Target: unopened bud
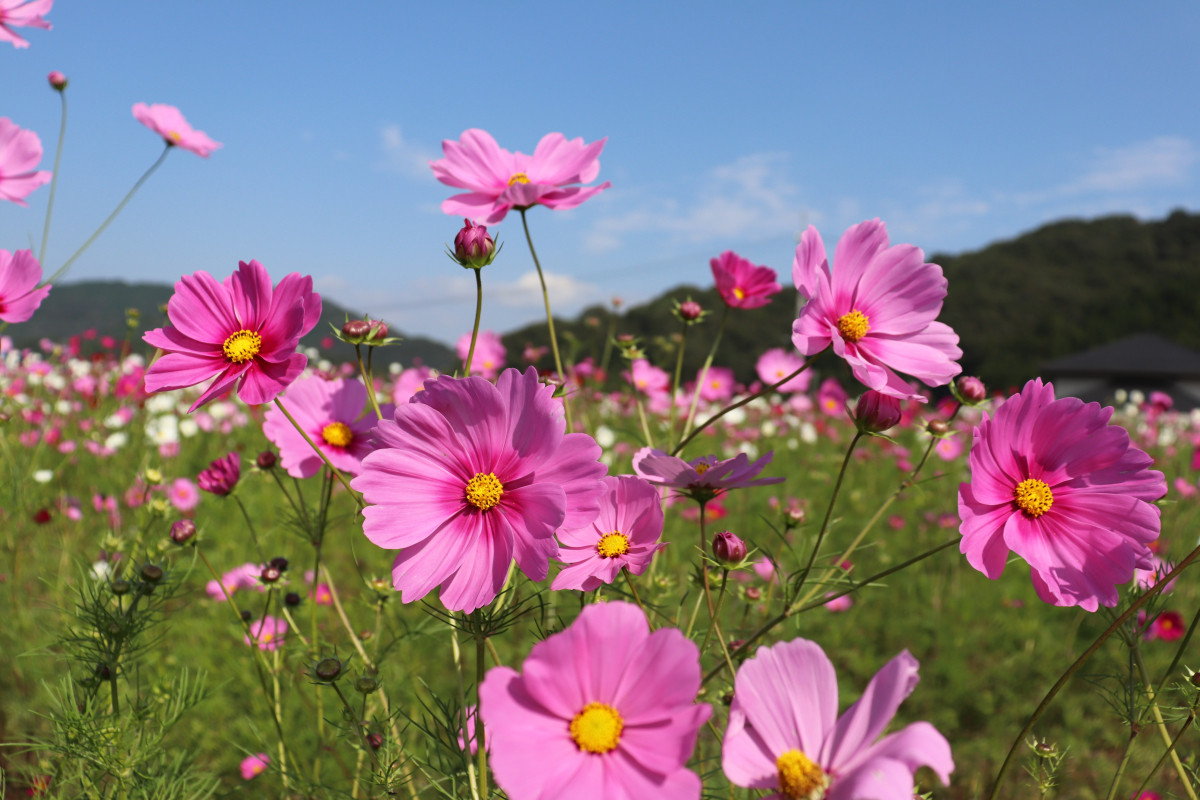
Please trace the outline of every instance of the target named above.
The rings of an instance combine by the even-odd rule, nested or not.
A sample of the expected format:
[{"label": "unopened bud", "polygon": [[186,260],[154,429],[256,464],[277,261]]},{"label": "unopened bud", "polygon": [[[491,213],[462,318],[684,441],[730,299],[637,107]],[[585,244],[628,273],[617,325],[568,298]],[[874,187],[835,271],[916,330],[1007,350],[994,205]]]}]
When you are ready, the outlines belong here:
[{"label": "unopened bud", "polygon": [[349,340],[361,340],[365,339],[372,329],[368,320],[357,319],[348,321],[343,325],[341,331],[344,337]]},{"label": "unopened bud", "polygon": [[317,679],[323,681],[333,681],[342,673],[342,663],[337,658],[327,657],[319,661],[314,668],[313,672]]},{"label": "unopened bud", "polygon": [[383,737],[377,733],[371,733],[366,736],[369,745],[374,750],[378,750],[383,745]]},{"label": "unopened bud", "polygon": [[261,452],[256,459],[256,463],[259,469],[264,470],[270,470],[277,464],[278,458],[275,452],[269,449]]},{"label": "unopened bud", "polygon": [[163,577],[163,571],[161,567],[153,564],[147,564],[142,566],[140,573],[141,578],[148,583],[154,584],[159,582]]},{"label": "unopened bud", "polygon": [[494,240],[487,232],[486,226],[477,225],[468,219],[464,219],[464,225],[455,237],[454,258],[463,268],[479,269],[489,264],[494,260],[495,250]]},{"label": "unopened bud", "polygon": [[928,432],[936,436],[941,436],[950,432],[950,426],[946,421],[939,419],[936,419],[929,421],[926,427]]},{"label": "unopened bud", "polygon": [[279,556],[272,559],[268,562],[270,566],[274,567],[281,572],[287,571],[289,563],[287,559],[281,556]]},{"label": "unopened bud", "polygon": [[183,545],[192,539],[195,535],[197,530],[194,522],[189,519],[180,519],[173,523],[169,535],[172,541],[179,545]]},{"label": "unopened bud", "polygon": [[855,423],[859,430],[866,433],[880,433],[889,429],[898,424],[901,418],[901,407],[899,399],[873,390],[868,390],[858,400],[855,407],[854,418]]},{"label": "unopened bud", "polygon": [[380,684],[377,679],[369,675],[363,675],[356,680],[354,685],[357,692],[364,694],[369,694],[377,690]]},{"label": "unopened bud", "polygon": [[973,404],[983,402],[987,397],[987,391],[985,386],[979,378],[971,376],[963,376],[957,379],[956,385],[959,394],[964,402]]},{"label": "unopened bud", "polygon": [[61,92],[68,86],[68,80],[64,74],[61,71],[55,70],[48,74],[47,79],[50,86],[55,90]]},{"label": "unopened bud", "polygon": [[723,531],[716,534],[712,543],[713,554],[716,560],[726,565],[733,565],[741,563],[747,556],[747,548],[745,542],[729,531]]},{"label": "unopened bud", "polygon": [[745,598],[751,601],[758,601],[761,597],[761,590],[756,587],[749,587],[745,589]]},{"label": "unopened bud", "polygon": [[252,613],[248,610],[243,610],[240,615],[243,622],[250,622],[252,618]]},{"label": "unopened bud", "polygon": [[277,582],[280,578],[282,573],[278,567],[269,564],[260,571],[260,578],[263,583],[270,584]]},{"label": "unopened bud", "polygon": [[111,590],[115,596],[122,596],[128,593],[131,587],[127,581],[120,579],[112,581],[111,586]]},{"label": "unopened bud", "polygon": [[679,309],[679,314],[682,319],[686,321],[693,321],[698,319],[702,315],[703,310],[700,304],[694,300],[688,299],[680,304]]},{"label": "unopened bud", "polygon": [[288,592],[284,597],[284,604],[292,608],[298,606],[302,600],[301,596],[295,592]]}]

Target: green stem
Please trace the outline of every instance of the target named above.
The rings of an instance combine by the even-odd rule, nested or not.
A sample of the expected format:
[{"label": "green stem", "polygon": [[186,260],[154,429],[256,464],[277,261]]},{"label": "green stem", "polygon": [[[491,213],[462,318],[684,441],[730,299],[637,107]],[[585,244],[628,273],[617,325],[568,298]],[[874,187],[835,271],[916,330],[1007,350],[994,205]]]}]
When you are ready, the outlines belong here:
[{"label": "green stem", "polygon": [[644,409],[644,405],[640,394],[635,391],[634,398],[643,434],[647,446],[653,448],[654,446],[653,438]]},{"label": "green stem", "polygon": [[845,477],[852,454],[858,442],[864,434],[857,430],[844,457],[817,537],[804,570],[797,584],[797,589],[803,587],[809,576],[814,565],[824,539],[827,534],[833,511]]},{"label": "green stem", "polygon": [[623,567],[621,571],[625,578],[632,595],[636,603],[646,617],[651,631],[655,630],[652,620],[645,607],[636,589],[631,576],[627,567]]},{"label": "green stem", "polygon": [[[451,621],[449,628],[451,634],[452,656],[459,697],[459,703],[462,716],[462,736],[464,742],[470,742],[466,728],[467,697],[463,673],[461,652],[458,640],[458,630]],[[466,763],[468,774],[468,780],[473,800],[487,800],[479,795],[479,785],[476,780],[475,765],[468,756]],[[481,723],[477,722],[477,727],[482,727]]]},{"label": "green stem", "polygon": [[[1176,745],[1195,721],[1195,708],[1189,711],[1188,717],[1172,741],[1154,766],[1147,774],[1143,781],[1131,796],[1133,798],[1140,798],[1146,787],[1155,774],[1161,769],[1167,758],[1176,753]],[[1184,786],[1190,786],[1190,782],[1186,780]]]},{"label": "green stem", "polygon": [[248,527],[254,545],[259,557],[260,563],[266,563],[265,554],[261,546],[253,523],[244,504],[235,492],[233,498],[239,507]]},{"label": "green stem", "polygon": [[[479,781],[479,794],[481,798],[488,798],[489,794],[488,785],[488,768],[486,752],[485,729],[479,711],[478,699],[475,712],[476,722],[475,727]],[[484,679],[485,669],[485,649],[488,637],[476,635],[476,682],[477,692]],[[466,732],[464,729],[464,742]]]},{"label": "green stem", "polygon": [[563,400],[566,418],[566,431],[571,432],[573,428],[570,406],[565,395],[566,377],[562,364],[550,303],[548,292],[542,268],[534,247],[527,222],[526,214],[527,208],[519,209],[526,238],[536,268],[540,283],[546,312],[549,336],[559,382],[564,389],[564,395]]},{"label": "green stem", "polygon": [[[377,418],[383,418],[379,405],[369,364],[364,364],[361,352],[361,345],[355,344],[357,362],[361,376],[368,394],[368,399]],[[373,353],[373,347],[368,351]]]},{"label": "green stem", "polygon": [[464,368],[464,376],[470,376],[472,364],[480,325],[483,297],[481,275],[482,269],[474,269],[477,289],[477,298],[471,339],[469,349]]},{"label": "green stem", "polygon": [[361,510],[366,505],[361,497],[350,485],[344,474],[334,466],[323,451],[316,445],[306,431],[299,425],[291,414],[283,405],[278,397],[274,399],[275,404],[325,464],[336,478],[342,483]]},{"label": "green stem", "polygon": [[67,123],[67,103],[65,90],[59,90],[62,110],[60,128],[50,188],[42,239],[38,257],[39,264],[44,264],[54,204]]},{"label": "green stem", "polygon": [[[699,373],[684,428],[684,435],[685,439],[689,438],[697,409],[700,394],[723,334],[724,327],[728,318],[729,306],[724,306],[714,341]],[[674,398],[672,397],[672,407]]]},{"label": "green stem", "polygon": [[137,181],[123,199],[109,216],[85,242],[50,278],[46,279],[43,283],[50,283],[63,276],[78,257],[82,255],[118,215],[146,181],[157,169],[162,164],[173,145],[167,144],[159,157],[152,165]]},{"label": "green stem", "polygon": [[698,566],[701,571],[704,596],[711,623],[705,637],[706,644],[710,633],[715,632],[725,663],[729,670],[729,675],[731,682],[736,674],[736,669],[733,664],[718,617],[715,604],[712,597],[708,571],[708,544],[706,531],[705,502],[700,502],[700,512],[699,525],[701,542],[700,546],[701,558]]},{"label": "green stem", "polygon": [[679,390],[682,378],[682,371],[687,332],[690,327],[689,321],[684,320],[682,326],[671,390],[668,423],[668,443],[674,447],[676,407],[675,399]]},{"label": "green stem", "polygon": [[1192,787],[1186,771],[1173,745],[1173,741],[1157,701],[1157,697],[1142,655],[1140,649],[1136,645],[1133,651],[1140,678],[1145,688],[1151,711],[1164,744],[1168,747],[1169,755],[1179,778],[1190,800],[1197,800],[1197,795]]}]

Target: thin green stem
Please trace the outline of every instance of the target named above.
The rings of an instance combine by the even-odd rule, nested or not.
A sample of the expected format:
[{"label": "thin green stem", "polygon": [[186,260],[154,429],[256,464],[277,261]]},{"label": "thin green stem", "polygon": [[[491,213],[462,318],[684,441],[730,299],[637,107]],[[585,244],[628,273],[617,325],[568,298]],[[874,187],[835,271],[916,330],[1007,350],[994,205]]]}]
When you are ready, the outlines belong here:
[{"label": "thin green stem", "polygon": [[674,448],[676,407],[675,399],[681,386],[683,361],[687,334],[690,327],[689,321],[683,320],[682,325],[671,389],[668,423],[668,444]]},{"label": "thin green stem", "polygon": [[51,283],[64,275],[72,264],[87,250],[108,226],[119,214],[141,187],[163,162],[174,145],[168,143],[159,157],[145,173],[138,179],[130,190],[114,210],[97,229],[71,257],[51,276],[43,283]]},{"label": "thin green stem", "polygon": [[259,556],[260,563],[266,563],[265,554],[262,548],[253,523],[244,504],[235,492],[233,498],[240,509],[243,516],[247,524],[251,537],[253,543]]},{"label": "thin green stem", "polygon": [[653,438],[645,412],[641,396],[635,390],[634,398],[644,438],[647,446],[653,448],[654,446]]},{"label": "thin green stem", "polygon": [[[476,719],[475,729],[477,750],[477,767],[479,775],[479,796],[487,799],[489,795],[488,784],[488,768],[486,752],[485,729],[479,714],[479,706],[477,702],[475,713]],[[488,637],[476,635],[476,684],[477,690],[483,683],[485,672],[485,651]],[[464,729],[464,741],[467,741],[465,737],[466,732]]]},{"label": "thin green stem", "polygon": [[62,110],[60,128],[48,200],[41,244],[38,257],[39,264],[44,264],[48,241],[54,204],[67,123],[67,103],[65,90],[59,90]]},{"label": "thin green stem", "polygon": [[643,603],[637,591],[631,576],[627,567],[623,567],[621,571],[625,578],[631,593],[636,603],[646,617],[651,631],[655,630],[652,620]]},{"label": "thin green stem", "polygon": [[1190,800],[1197,800],[1196,792],[1192,787],[1186,771],[1173,745],[1173,739],[1168,730],[1163,716],[1158,704],[1157,697],[1140,649],[1135,646],[1133,653],[1136,663],[1139,676],[1144,686],[1156,726],[1164,743],[1168,748],[1170,757],[1179,778]]},{"label": "thin green stem", "polygon": [[313,441],[307,432],[297,422],[287,409],[283,405],[278,397],[273,401],[293,426],[298,431],[313,450],[322,460],[326,466],[348,491],[357,504],[360,510],[366,505],[361,497],[350,485],[343,473],[334,466],[327,456]]},{"label": "thin green stem", "polygon": [[[1195,708],[1189,710],[1189,715],[1179,731],[1154,766],[1147,774],[1143,781],[1131,796],[1133,798],[1140,798],[1153,776],[1160,770],[1167,759],[1177,752],[1176,747],[1183,736],[1195,721]],[[1190,782],[1185,780],[1185,786],[1190,786]]]},{"label": "thin green stem", "polygon": [[854,449],[864,434],[857,430],[848,447],[840,468],[820,529],[806,565],[800,579],[797,583],[797,589],[803,586],[808,579],[828,530],[834,508],[842,486]]},{"label": "thin green stem", "polygon": [[724,306],[715,338],[698,376],[683,433],[685,439],[689,437],[697,409],[700,394],[723,334],[724,328],[728,319],[729,307]]},{"label": "thin green stem", "polygon": [[701,542],[700,546],[701,556],[698,567],[701,571],[704,596],[710,617],[710,626],[705,638],[706,643],[711,632],[715,631],[718,643],[724,658],[724,663],[728,667],[730,680],[733,680],[736,673],[719,621],[715,605],[712,597],[708,571],[708,544],[706,531],[705,502],[700,502],[699,528]]},{"label": "thin green stem", "polygon": [[472,333],[468,353],[464,367],[464,375],[469,376],[471,372],[473,357],[477,341],[481,318],[481,314],[483,298],[481,275],[482,269],[474,269],[477,289],[477,298]]},{"label": "thin green stem", "polygon": [[[361,351],[361,345],[355,344],[357,363],[363,382],[368,394],[368,399],[377,418],[382,418],[382,414],[380,409],[375,390],[373,378],[369,364],[364,364]],[[373,350],[373,348],[369,348],[369,355]]]},{"label": "thin green stem", "polygon": [[[548,292],[542,269],[532,239],[527,222],[526,208],[519,209],[526,238],[538,275],[543,297],[551,346],[560,385],[566,388],[566,377],[563,367],[558,344]],[[573,428],[570,406],[565,395],[563,399],[566,418],[566,428],[569,433]]]},{"label": "thin green stem", "polygon": [[[452,657],[458,691],[460,712],[462,716],[462,735],[464,743],[469,741],[468,733],[466,729],[467,697],[463,672],[461,652],[458,640],[458,630],[452,622],[448,627],[451,633]],[[468,773],[468,783],[470,787],[473,800],[483,800],[480,795],[475,773],[475,766],[471,759],[467,757],[466,762]]]}]

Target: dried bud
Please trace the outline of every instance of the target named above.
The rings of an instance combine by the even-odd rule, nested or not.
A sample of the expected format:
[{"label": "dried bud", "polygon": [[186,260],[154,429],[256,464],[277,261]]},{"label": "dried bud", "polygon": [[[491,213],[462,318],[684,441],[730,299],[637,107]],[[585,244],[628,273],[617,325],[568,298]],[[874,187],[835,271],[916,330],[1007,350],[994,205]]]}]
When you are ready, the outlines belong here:
[{"label": "dried bud", "polygon": [[68,86],[68,80],[64,74],[61,71],[55,70],[48,74],[47,79],[50,86],[55,90],[61,92]]},{"label": "dried bud", "polygon": [[950,432],[950,426],[946,421],[939,419],[935,419],[928,422],[926,428],[928,432],[936,436],[943,436]]},{"label": "dried bud", "polygon": [[468,219],[464,219],[464,226],[455,237],[454,258],[463,268],[480,269],[488,265],[494,260],[496,250],[494,241],[487,231],[486,226],[477,225]]},{"label": "dried bud", "polygon": [[169,536],[173,542],[179,545],[183,545],[192,540],[196,533],[196,525],[191,519],[180,519],[173,523],[171,527]]},{"label": "dried bud", "polygon": [[987,391],[985,386],[979,378],[971,376],[963,376],[957,379],[956,386],[961,399],[966,403],[975,404],[983,402],[987,397]]},{"label": "dried bud", "polygon": [[880,433],[889,429],[898,424],[901,418],[901,407],[899,399],[886,395],[874,390],[868,390],[858,400],[855,407],[854,420],[858,429],[865,433]]},{"label": "dried bud", "polygon": [[728,531],[723,531],[716,534],[712,543],[712,549],[715,559],[725,565],[735,565],[740,563],[746,558],[747,552],[746,544],[736,535]]},{"label": "dried bud", "polygon": [[274,468],[278,461],[278,455],[273,451],[269,449],[261,452],[256,459],[256,464],[260,470],[269,470]]},{"label": "dried bud", "polygon": [[164,574],[162,568],[153,564],[146,564],[141,567],[140,572],[141,577],[146,583],[155,584],[162,580]]},{"label": "dried bud", "polygon": [[328,657],[320,660],[315,666],[313,670],[313,674],[317,680],[328,682],[336,680],[342,672],[343,664],[336,658]]},{"label": "dried bud", "polygon": [[280,578],[282,573],[280,569],[272,564],[269,564],[260,571],[260,580],[266,584],[272,584],[277,582]]}]

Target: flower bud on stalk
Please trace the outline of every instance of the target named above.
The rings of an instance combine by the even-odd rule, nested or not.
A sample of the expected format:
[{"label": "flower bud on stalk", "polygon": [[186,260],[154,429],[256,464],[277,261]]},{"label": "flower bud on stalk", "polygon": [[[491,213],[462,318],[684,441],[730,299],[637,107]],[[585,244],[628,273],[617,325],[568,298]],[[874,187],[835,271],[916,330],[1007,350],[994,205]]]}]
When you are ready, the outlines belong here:
[{"label": "flower bud on stalk", "polygon": [[869,434],[877,434],[896,426],[901,420],[901,407],[899,399],[881,393],[874,390],[868,390],[858,400],[855,407],[854,420],[859,431]]},{"label": "flower bud on stalk", "polygon": [[967,404],[977,404],[983,402],[987,397],[987,391],[985,386],[979,378],[971,376],[961,376],[956,383],[957,393],[962,401]]},{"label": "flower bud on stalk", "polygon": [[732,566],[740,563],[746,558],[747,552],[746,544],[736,535],[728,531],[722,531],[715,535],[712,545],[713,554],[717,561],[726,566]]},{"label": "flower bud on stalk", "polygon": [[468,219],[464,219],[464,226],[455,237],[455,244],[452,258],[464,268],[475,269],[480,269],[493,262],[498,251],[493,239],[488,233],[486,226],[477,225]]},{"label": "flower bud on stalk", "polygon": [[930,420],[926,427],[928,432],[935,436],[944,436],[950,432],[950,426],[946,421],[938,419]]},{"label": "flower bud on stalk", "polygon": [[68,86],[68,80],[64,74],[61,71],[55,70],[49,73],[47,77],[50,86],[55,90],[61,92]]},{"label": "flower bud on stalk", "polygon": [[261,452],[256,459],[256,464],[260,470],[268,470],[272,469],[276,466],[278,459],[277,454],[273,451],[268,449]]},{"label": "flower bud on stalk", "polygon": [[196,533],[196,525],[191,519],[180,519],[172,524],[169,536],[173,542],[179,545],[183,545],[192,540]]}]

